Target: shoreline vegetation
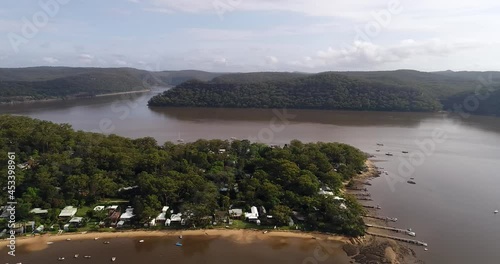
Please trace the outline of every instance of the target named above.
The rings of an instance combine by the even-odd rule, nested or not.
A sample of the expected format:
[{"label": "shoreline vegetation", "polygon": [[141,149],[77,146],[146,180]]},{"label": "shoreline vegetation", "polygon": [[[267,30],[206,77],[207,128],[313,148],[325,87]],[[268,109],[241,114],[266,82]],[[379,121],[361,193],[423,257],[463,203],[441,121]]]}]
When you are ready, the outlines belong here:
[{"label": "shoreline vegetation", "polygon": [[146,93],[151,92],[151,89],[145,89],[141,90],[138,90],[122,92],[107,93],[83,96],[70,96],[62,98],[52,98],[33,100],[20,101],[0,102],[0,105],[14,105],[25,104],[51,102],[63,101],[79,99],[86,99],[100,97],[114,96],[121,95],[133,94],[142,93]]},{"label": "shoreline vegetation", "polygon": [[[127,238],[136,240],[154,237],[203,236],[212,236],[227,239],[233,242],[245,244],[267,239],[272,237],[302,239],[313,239],[325,241],[335,241],[343,244],[343,249],[347,256],[352,259],[353,263],[371,263],[368,261],[387,261],[383,263],[425,263],[418,259],[412,248],[404,243],[389,239],[376,237],[366,234],[357,238],[322,232],[313,232],[290,230],[277,230],[267,229],[257,230],[250,228],[231,229],[217,228],[204,229],[151,230],[145,229],[117,230],[96,232],[89,231],[54,234],[48,234],[16,237],[16,245],[23,247],[28,251],[38,251],[43,250],[49,247],[49,243],[71,240],[101,240],[116,238]],[[380,177],[378,168],[372,160],[367,159],[365,163],[367,167],[367,170],[353,178],[353,187],[362,187],[365,181],[373,178]],[[1,240],[0,247],[8,246],[10,240]],[[371,219],[371,221],[383,225],[383,222]],[[342,190],[347,193],[351,193],[345,186]],[[344,186],[349,183],[345,181]]]}]

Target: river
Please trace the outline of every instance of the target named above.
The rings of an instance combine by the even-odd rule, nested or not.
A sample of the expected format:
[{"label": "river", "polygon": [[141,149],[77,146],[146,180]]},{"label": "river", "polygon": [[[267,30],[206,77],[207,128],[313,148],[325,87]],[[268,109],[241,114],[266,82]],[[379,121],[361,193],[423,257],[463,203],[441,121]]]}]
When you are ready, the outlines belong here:
[{"label": "river", "polygon": [[[18,114],[59,123],[70,123],[75,129],[114,134],[135,138],[148,136],[153,137],[160,143],[182,139],[187,142],[201,138],[208,139],[229,139],[233,137],[273,144],[284,144],[295,138],[307,142],[325,141],[351,144],[375,156],[378,165],[389,173],[372,181],[373,185],[368,187],[375,204],[381,204],[380,215],[399,218],[394,227],[411,228],[417,233],[416,239],[429,243],[429,251],[424,251],[421,247],[416,249],[418,256],[428,263],[498,263],[500,256],[498,245],[500,238],[500,215],[494,215],[493,211],[500,208],[500,178],[498,171],[500,156],[500,118],[472,116],[468,117],[452,116],[445,113],[409,113],[300,110],[236,109],[170,108],[149,109],[146,101],[160,90],[138,95],[114,96],[63,101],[0,106],[0,113]],[[405,183],[410,177],[415,178],[416,185]],[[385,156],[390,151],[394,156]]]}]

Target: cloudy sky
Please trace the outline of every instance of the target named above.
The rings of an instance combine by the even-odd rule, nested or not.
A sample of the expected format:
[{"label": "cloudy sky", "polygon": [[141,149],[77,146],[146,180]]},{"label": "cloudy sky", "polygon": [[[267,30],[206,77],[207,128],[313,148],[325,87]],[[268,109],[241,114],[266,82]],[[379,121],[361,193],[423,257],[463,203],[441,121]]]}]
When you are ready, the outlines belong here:
[{"label": "cloudy sky", "polygon": [[155,0],[19,0],[2,2],[0,10],[0,67],[19,67],[44,65],[61,66],[129,67],[157,70],[195,69],[213,71],[299,71],[316,72],[330,70],[374,70],[413,69],[426,71],[443,70],[500,70],[500,1],[496,0],[431,0],[356,0]]}]

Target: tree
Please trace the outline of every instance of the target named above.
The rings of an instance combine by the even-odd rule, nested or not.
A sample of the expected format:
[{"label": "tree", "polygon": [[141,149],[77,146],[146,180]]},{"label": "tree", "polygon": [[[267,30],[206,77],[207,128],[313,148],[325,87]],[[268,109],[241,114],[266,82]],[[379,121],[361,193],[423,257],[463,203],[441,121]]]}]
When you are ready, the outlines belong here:
[{"label": "tree", "polygon": [[271,208],[270,213],[276,221],[277,224],[281,226],[286,225],[288,225],[289,219],[292,214],[292,210],[287,206],[283,205],[276,205],[272,210]]}]

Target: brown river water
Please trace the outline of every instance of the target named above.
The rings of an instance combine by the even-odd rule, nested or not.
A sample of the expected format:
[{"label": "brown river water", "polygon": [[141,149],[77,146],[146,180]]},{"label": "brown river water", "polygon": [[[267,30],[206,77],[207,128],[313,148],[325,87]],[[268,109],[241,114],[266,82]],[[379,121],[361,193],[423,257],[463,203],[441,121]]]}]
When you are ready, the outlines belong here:
[{"label": "brown river water", "polygon": [[[229,139],[233,137],[272,144],[284,144],[295,138],[305,142],[327,141],[351,144],[375,156],[376,164],[388,173],[372,181],[372,186],[368,187],[374,201],[365,204],[381,205],[380,215],[399,218],[392,225],[399,228],[412,228],[417,234],[416,239],[429,243],[428,252],[421,247],[415,247],[418,257],[429,263],[500,263],[500,214],[494,215],[493,210],[500,210],[500,177],[498,170],[500,163],[500,118],[471,116],[466,118],[440,113],[351,112],[343,111],[244,109],[159,108],[151,109],[146,106],[147,100],[158,91],[144,94],[51,102],[0,106],[0,113],[18,114],[59,123],[68,123],[78,130],[111,133],[134,138],[149,136],[156,138],[159,143],[181,139],[187,142],[201,138],[208,139]],[[173,247],[168,239],[158,239],[158,243],[138,246],[125,238],[115,247],[106,248],[114,254],[126,256],[119,263],[161,262],[198,263],[256,262],[265,263],[302,263],[304,256],[311,255],[313,251],[299,241],[291,240],[286,247],[274,247],[271,242],[244,245],[236,244],[226,240],[205,241],[193,239],[194,248],[183,247],[179,248]],[[103,247],[92,246],[90,241],[75,241],[73,246],[61,245],[34,253],[23,253],[29,263],[53,263],[43,261],[45,255],[51,259],[62,251],[71,251],[75,248],[86,248],[97,256]],[[5,251],[0,251],[0,262],[16,263],[7,257]],[[405,183],[410,177],[415,179],[416,185]],[[385,156],[390,151],[394,156]],[[340,263],[328,261],[324,263]]]}]

